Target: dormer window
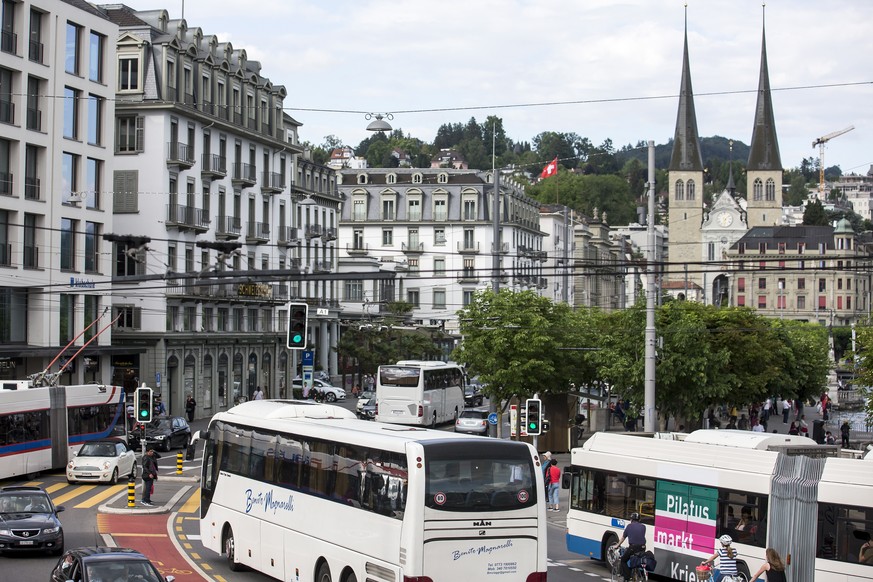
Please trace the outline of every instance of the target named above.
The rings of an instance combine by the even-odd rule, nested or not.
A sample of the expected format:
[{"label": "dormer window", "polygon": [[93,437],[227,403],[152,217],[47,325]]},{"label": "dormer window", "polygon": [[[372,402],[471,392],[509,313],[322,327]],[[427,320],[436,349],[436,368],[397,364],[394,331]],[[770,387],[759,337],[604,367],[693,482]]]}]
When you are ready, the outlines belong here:
[{"label": "dormer window", "polygon": [[367,174],[357,174],[357,184],[362,185],[367,184],[368,182]]},{"label": "dormer window", "polygon": [[448,183],[448,174],[446,173],[439,173],[437,182],[441,184],[445,184]]},{"label": "dormer window", "polygon": [[396,184],[397,180],[397,175],[393,173],[387,174],[385,183],[390,184]]},{"label": "dormer window", "polygon": [[412,183],[415,184],[421,184],[423,180],[423,177],[421,173],[414,173],[412,176]]}]

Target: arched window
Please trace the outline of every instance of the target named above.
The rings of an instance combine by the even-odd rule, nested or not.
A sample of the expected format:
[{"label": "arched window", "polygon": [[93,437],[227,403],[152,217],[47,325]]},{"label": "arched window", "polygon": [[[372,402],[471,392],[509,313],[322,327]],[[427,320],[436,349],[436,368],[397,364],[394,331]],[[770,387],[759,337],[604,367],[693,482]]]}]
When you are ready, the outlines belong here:
[{"label": "arched window", "polygon": [[675,200],[684,200],[684,184],[682,180],[677,180],[675,184]]},{"label": "arched window", "polygon": [[396,184],[396,178],[397,178],[396,174],[392,173],[391,173],[387,175],[386,179],[386,183],[389,184]]},{"label": "arched window", "polygon": [[769,178],[766,183],[765,199],[768,201],[775,201],[775,181],[771,178]]},{"label": "arched window", "polygon": [[420,173],[414,173],[412,176],[412,183],[415,184],[421,184],[422,182],[422,174]]},{"label": "arched window", "polygon": [[360,184],[367,184],[367,174],[358,174],[357,179],[357,183]]},{"label": "arched window", "polygon": [[753,183],[753,201],[761,201],[763,198],[763,184],[760,178],[756,178]]},{"label": "arched window", "polygon": [[438,183],[443,184],[449,183],[448,182],[448,174],[446,173],[440,173],[438,176]]},{"label": "arched window", "polygon": [[686,184],[686,200],[695,200],[695,184],[694,180],[688,180]]}]

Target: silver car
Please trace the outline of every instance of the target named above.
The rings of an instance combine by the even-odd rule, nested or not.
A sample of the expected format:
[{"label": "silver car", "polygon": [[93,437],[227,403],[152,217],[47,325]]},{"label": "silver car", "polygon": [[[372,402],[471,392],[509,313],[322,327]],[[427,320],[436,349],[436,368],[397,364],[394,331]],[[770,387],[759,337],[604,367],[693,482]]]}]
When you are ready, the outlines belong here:
[{"label": "silver car", "polygon": [[[318,390],[324,394],[324,398],[326,402],[333,402],[345,399],[346,395],[345,391],[343,389],[333,386],[326,382],[313,378],[313,388]],[[303,380],[298,378],[291,381],[293,388],[302,389],[303,385]]]},{"label": "silver car", "polygon": [[488,421],[489,411],[478,409],[466,409],[461,412],[456,421],[454,428],[455,432],[461,432],[470,434],[487,435],[488,431]]}]

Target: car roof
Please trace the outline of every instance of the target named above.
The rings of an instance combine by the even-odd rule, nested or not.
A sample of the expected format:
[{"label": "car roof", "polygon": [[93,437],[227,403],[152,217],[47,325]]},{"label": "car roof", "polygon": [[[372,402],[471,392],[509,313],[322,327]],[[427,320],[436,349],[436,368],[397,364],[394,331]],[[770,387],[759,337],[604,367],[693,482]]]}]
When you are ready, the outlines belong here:
[{"label": "car roof", "polygon": [[108,547],[80,547],[67,552],[87,561],[103,561],[128,560],[133,561],[144,560],[148,561],[147,557],[138,551],[130,548]]},{"label": "car roof", "polygon": [[101,438],[99,439],[89,440],[83,443],[83,444],[124,444],[123,440],[119,438]]},{"label": "car roof", "polygon": [[44,489],[40,487],[32,486],[9,486],[0,488],[0,493],[23,492],[39,492],[46,493]]}]

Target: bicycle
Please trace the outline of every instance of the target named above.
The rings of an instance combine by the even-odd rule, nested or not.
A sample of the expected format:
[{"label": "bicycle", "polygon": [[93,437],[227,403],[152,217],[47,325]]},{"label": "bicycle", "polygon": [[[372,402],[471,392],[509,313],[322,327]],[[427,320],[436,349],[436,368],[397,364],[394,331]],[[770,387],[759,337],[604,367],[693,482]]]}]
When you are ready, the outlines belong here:
[{"label": "bicycle", "polygon": [[[625,552],[624,549],[614,544],[607,549],[607,560],[611,569],[611,582],[624,580],[621,569],[621,559]],[[648,571],[641,565],[630,570],[632,575],[630,579],[634,582],[644,582],[648,580]]]},{"label": "bicycle", "polygon": [[[705,582],[713,580],[713,576],[714,568],[708,565],[702,565],[696,568],[696,574],[698,582]],[[721,578],[720,582],[749,582],[747,577],[743,573],[739,573],[736,575],[726,575]]]}]

